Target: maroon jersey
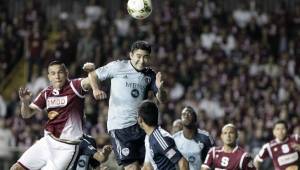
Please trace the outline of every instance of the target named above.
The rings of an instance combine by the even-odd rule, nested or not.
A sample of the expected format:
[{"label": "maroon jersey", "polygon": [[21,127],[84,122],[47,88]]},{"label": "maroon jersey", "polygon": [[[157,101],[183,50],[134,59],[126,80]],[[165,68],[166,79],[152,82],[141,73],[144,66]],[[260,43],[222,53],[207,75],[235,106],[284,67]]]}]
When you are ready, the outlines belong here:
[{"label": "maroon jersey", "polygon": [[260,162],[264,161],[262,160],[268,157],[272,159],[275,170],[284,170],[288,167],[294,165],[298,165],[299,167],[300,163],[299,152],[298,152],[291,147],[293,143],[300,144],[300,140],[298,135],[292,135],[294,136],[289,136],[285,141],[281,142],[275,139],[270,142],[265,144],[259,152],[255,159]]},{"label": "maroon jersey", "polygon": [[253,164],[253,161],[251,157],[245,150],[238,146],[236,146],[232,152],[228,153],[224,152],[223,147],[214,147],[210,149],[206,157],[205,162],[201,165],[204,167],[209,169],[222,170],[254,170],[256,169]]},{"label": "maroon jersey", "polygon": [[48,116],[48,120],[45,126],[46,132],[49,132],[56,137],[61,139],[74,140],[78,139],[82,136],[83,132],[82,127],[83,122],[84,102],[84,96],[86,92],[81,85],[81,79],[68,80],[65,85],[59,90],[55,89],[51,86],[48,87],[42,91],[40,93],[33,102],[31,106],[35,107],[41,110],[46,109]]}]

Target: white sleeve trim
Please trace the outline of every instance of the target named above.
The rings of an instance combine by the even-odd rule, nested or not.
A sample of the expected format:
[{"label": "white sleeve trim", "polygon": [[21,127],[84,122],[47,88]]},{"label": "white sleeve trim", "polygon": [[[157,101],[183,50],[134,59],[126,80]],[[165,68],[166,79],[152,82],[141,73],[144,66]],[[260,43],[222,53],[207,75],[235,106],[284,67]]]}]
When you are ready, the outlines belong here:
[{"label": "white sleeve trim", "polygon": [[239,165],[240,169],[244,168],[242,167],[244,159],[247,154],[246,152],[242,155],[241,160]]},{"label": "white sleeve trim", "polygon": [[40,107],[33,103],[32,102],[29,106],[33,109],[36,109],[40,111],[42,111],[44,110],[40,108]]},{"label": "white sleeve trim", "polygon": [[254,161],[263,162],[263,159],[260,158],[259,155],[257,155],[254,160]]},{"label": "white sleeve trim", "polygon": [[87,92],[88,90],[89,89],[85,89],[82,84],[82,80],[80,83],[81,87],[83,90],[83,91]]},{"label": "white sleeve trim", "polygon": [[74,92],[78,97],[83,98],[85,97],[79,93],[74,86],[72,81],[71,80],[70,85],[71,87]]}]

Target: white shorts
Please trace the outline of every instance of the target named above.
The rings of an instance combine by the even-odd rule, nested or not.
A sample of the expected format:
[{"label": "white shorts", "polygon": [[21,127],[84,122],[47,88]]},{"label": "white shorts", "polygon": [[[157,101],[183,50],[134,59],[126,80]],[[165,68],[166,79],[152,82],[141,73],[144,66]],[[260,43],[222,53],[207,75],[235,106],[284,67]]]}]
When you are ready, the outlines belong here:
[{"label": "white shorts", "polygon": [[32,170],[40,170],[38,169],[47,170],[66,170],[71,168],[77,156],[79,148],[79,144],[69,144],[61,142],[56,140],[52,137],[48,135],[45,135],[32,146],[27,150],[24,153],[18,161],[18,163],[24,167],[24,168]]}]

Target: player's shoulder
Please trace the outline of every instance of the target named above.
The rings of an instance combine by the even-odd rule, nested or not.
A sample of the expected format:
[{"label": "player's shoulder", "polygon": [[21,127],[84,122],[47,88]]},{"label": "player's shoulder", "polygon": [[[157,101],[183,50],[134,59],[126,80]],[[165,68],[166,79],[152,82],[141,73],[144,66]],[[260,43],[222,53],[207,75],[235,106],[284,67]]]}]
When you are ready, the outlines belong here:
[{"label": "player's shoulder", "polygon": [[107,62],[107,66],[118,68],[125,68],[129,66],[130,64],[129,60],[116,60],[112,61],[108,63]]},{"label": "player's shoulder", "polygon": [[173,134],[172,136],[175,140],[181,138],[183,131],[181,131],[183,130],[179,131]]},{"label": "player's shoulder", "polygon": [[214,143],[214,141],[209,132],[198,128],[197,131],[196,139],[199,140],[203,141],[203,140],[207,141],[208,140],[212,143]]},{"label": "player's shoulder", "polygon": [[197,131],[197,135],[203,137],[201,136],[208,137],[210,136],[209,132],[198,128]]},{"label": "player's shoulder", "polygon": [[299,141],[300,139],[299,135],[298,134],[294,134],[289,137],[292,141]]},{"label": "player's shoulder", "polygon": [[146,76],[151,76],[151,77],[156,75],[156,73],[152,68],[148,67],[144,68],[141,72]]},{"label": "player's shoulder", "polygon": [[164,137],[172,137],[171,134],[164,129],[160,127],[159,126],[156,130]]}]

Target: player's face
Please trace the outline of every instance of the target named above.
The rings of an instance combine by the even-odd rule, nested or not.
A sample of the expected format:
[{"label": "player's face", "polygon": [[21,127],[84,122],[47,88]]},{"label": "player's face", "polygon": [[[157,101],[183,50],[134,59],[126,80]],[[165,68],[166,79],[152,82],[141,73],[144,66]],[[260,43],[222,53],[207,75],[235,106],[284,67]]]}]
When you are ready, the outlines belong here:
[{"label": "player's face", "polygon": [[54,88],[59,89],[65,84],[67,79],[68,73],[62,65],[53,65],[48,67],[48,76],[49,80],[53,86]]},{"label": "player's face", "polygon": [[222,131],[221,138],[225,146],[226,145],[231,146],[235,145],[237,137],[237,133],[235,128],[229,127],[226,128]]},{"label": "player's face", "polygon": [[287,130],[284,124],[279,124],[275,125],[275,126],[273,130],[273,134],[275,137],[277,139],[281,141],[282,141],[286,138],[287,134]]},{"label": "player's face", "polygon": [[192,124],[193,123],[194,123],[193,117],[194,119],[192,111],[190,109],[184,108],[182,111],[181,117],[182,123],[183,125],[188,126]]},{"label": "player's face", "polygon": [[130,57],[132,65],[138,70],[142,70],[143,69],[147,66],[149,65],[150,61],[150,56],[149,52],[145,51],[146,50],[137,49],[132,52],[130,52]]}]

